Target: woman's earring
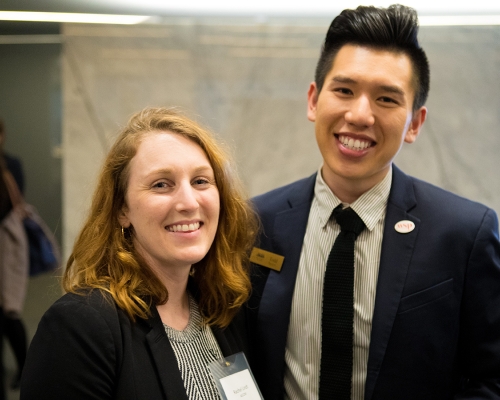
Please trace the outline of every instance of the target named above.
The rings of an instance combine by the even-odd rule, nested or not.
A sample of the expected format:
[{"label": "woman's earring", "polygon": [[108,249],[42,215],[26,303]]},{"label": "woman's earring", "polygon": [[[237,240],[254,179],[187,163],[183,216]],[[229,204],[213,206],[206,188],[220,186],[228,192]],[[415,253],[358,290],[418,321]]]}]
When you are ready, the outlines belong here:
[{"label": "woman's earring", "polygon": [[127,242],[130,238],[130,229],[128,228],[124,228],[122,225],[121,227],[121,232],[122,234],[123,240]]}]

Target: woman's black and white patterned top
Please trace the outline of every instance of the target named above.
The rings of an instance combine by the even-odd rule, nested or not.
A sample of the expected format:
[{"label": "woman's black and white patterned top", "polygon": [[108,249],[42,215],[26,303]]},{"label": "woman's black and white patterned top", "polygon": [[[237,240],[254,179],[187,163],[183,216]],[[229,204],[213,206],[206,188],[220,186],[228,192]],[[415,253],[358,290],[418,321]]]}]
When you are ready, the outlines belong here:
[{"label": "woman's black and white patterned top", "polygon": [[214,380],[209,370],[208,365],[214,361],[224,357],[213,334],[211,329],[208,325],[204,324],[196,302],[190,295],[190,318],[187,327],[181,331],[176,330],[164,324],[165,329],[175,354],[187,394],[190,400],[219,400],[221,399]]}]

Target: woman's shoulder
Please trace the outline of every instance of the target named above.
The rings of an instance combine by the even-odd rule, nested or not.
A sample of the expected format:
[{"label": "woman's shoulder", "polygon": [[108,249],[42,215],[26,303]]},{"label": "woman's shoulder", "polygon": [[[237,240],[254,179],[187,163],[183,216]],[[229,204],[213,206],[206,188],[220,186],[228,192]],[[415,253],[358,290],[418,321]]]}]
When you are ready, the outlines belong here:
[{"label": "woman's shoulder", "polygon": [[46,316],[57,316],[69,320],[73,320],[76,322],[83,323],[98,319],[102,319],[106,320],[108,324],[112,322],[118,322],[118,310],[110,294],[100,289],[85,289],[77,292],[66,293],[53,304],[46,312]]},{"label": "woman's shoulder", "polygon": [[62,295],[54,304],[64,304],[81,303],[86,304],[90,306],[97,307],[114,307],[114,302],[111,295],[104,290],[95,288],[85,288],[87,289],[82,289],[72,292],[68,292]]},{"label": "woman's shoulder", "polygon": [[22,391],[25,399],[65,399],[69,398],[110,399],[115,388],[116,373],[123,362],[124,346],[122,325],[114,303],[109,303],[105,292],[92,290],[78,293],[66,293],[48,309],[42,318],[31,342],[23,373]]}]

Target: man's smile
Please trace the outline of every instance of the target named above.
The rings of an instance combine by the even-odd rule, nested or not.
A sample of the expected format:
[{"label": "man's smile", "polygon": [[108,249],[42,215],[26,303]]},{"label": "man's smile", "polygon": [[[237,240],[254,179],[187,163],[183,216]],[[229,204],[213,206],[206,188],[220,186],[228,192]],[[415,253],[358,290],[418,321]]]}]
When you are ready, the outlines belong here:
[{"label": "man's smile", "polygon": [[336,136],[342,145],[347,148],[351,150],[363,150],[375,144],[375,142],[368,140],[360,139],[356,139],[343,135],[336,135]]}]

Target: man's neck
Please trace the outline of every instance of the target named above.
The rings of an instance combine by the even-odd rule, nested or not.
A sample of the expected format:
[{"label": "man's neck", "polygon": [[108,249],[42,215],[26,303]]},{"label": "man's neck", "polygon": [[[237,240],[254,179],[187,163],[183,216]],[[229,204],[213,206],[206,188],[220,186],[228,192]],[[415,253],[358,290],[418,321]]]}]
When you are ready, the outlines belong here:
[{"label": "man's neck", "polygon": [[348,179],[336,176],[325,176],[324,167],[322,167],[321,171],[323,179],[334,195],[344,203],[351,204],[383,180],[391,170],[390,165],[388,169],[377,174],[373,175],[372,179],[364,179],[360,180]]}]

